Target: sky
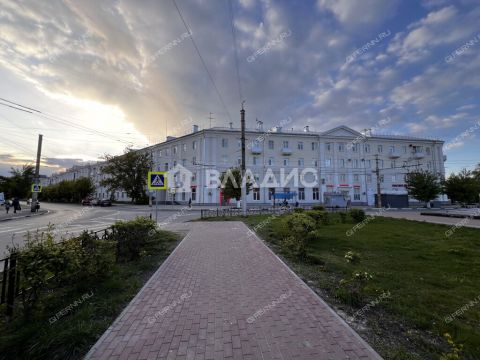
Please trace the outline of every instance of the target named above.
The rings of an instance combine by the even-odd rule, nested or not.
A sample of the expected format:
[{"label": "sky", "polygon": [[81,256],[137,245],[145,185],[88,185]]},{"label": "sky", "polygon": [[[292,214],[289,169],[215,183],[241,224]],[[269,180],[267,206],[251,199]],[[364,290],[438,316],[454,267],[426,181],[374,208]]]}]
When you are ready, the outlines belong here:
[{"label": "sky", "polygon": [[[0,175],[6,175],[11,167],[34,162],[38,134],[44,134],[41,173],[48,175],[74,165],[97,160],[106,154],[119,154],[128,146],[138,148],[163,141],[166,135],[185,135],[195,123],[200,127],[238,125],[241,102],[245,100],[247,127],[254,127],[256,119],[262,120],[266,129],[288,120],[288,127],[301,129],[308,124],[313,131],[325,131],[342,124],[359,131],[370,127],[378,134],[401,134],[445,140],[446,173],[472,168],[480,162],[480,0],[443,1],[353,0],[282,1],[278,0],[159,0],[52,1],[0,0],[0,99],[0,152]],[[14,103],[32,108],[26,112],[6,106]]]}]

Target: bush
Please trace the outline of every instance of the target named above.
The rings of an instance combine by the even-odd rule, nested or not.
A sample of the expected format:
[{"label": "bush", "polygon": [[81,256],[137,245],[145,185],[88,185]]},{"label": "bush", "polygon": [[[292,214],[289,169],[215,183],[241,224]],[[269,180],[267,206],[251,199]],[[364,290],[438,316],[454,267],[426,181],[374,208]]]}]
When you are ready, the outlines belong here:
[{"label": "bush", "polygon": [[302,208],[294,208],[293,211],[295,213],[303,213],[304,211],[304,209]]},{"label": "bush", "polygon": [[316,210],[309,210],[304,212],[304,214],[308,216],[313,220],[315,221],[317,225],[320,224],[322,219],[323,215],[324,212]]},{"label": "bush", "polygon": [[304,239],[300,239],[294,236],[289,236],[285,238],[284,238],[281,243],[282,250],[289,256],[301,259],[305,259],[306,257],[306,248]]},{"label": "bush", "polygon": [[344,258],[348,261],[346,262],[354,263],[358,263],[360,260],[360,254],[356,252],[352,251],[348,251],[345,255]]},{"label": "bush", "polygon": [[345,212],[340,212],[339,214],[341,222],[342,223],[346,223],[347,221],[347,213]]},{"label": "bush", "polygon": [[325,211],[325,207],[321,205],[314,205],[310,208],[313,210],[318,211]]},{"label": "bush", "polygon": [[128,261],[135,260],[139,258],[142,250],[144,249],[148,242],[152,240],[152,236],[156,233],[156,223],[152,220],[142,217],[138,217],[134,220],[130,221],[118,221],[113,225],[114,233],[114,238],[117,242],[117,260],[122,261]]},{"label": "bush", "polygon": [[350,217],[358,223],[358,222],[362,222],[366,217],[365,211],[361,209],[351,209],[349,212]]},{"label": "bush", "polygon": [[290,234],[298,238],[305,238],[311,231],[315,229],[315,222],[308,216],[302,213],[294,213],[289,215],[285,218],[285,222],[290,230]]}]

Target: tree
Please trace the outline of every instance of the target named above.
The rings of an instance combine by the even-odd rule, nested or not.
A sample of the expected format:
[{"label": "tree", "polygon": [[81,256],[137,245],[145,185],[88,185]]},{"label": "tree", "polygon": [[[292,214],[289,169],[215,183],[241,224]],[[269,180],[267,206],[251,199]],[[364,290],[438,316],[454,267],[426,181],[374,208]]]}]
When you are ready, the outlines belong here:
[{"label": "tree", "polygon": [[[241,199],[241,189],[242,181],[241,170],[238,168],[232,168],[222,173],[220,178],[224,196],[226,199],[230,199],[235,198],[237,201]],[[246,187],[247,189],[247,194],[248,194],[253,184],[247,179]]]},{"label": "tree", "polygon": [[33,166],[28,164],[24,164],[21,169],[15,168],[12,167],[10,172],[11,176],[9,177],[0,177],[0,192],[4,192],[6,197],[8,198],[12,197],[27,198],[30,193],[32,184],[34,180],[34,175],[35,171]]},{"label": "tree", "polygon": [[445,192],[448,196],[453,202],[470,203],[477,202],[479,198],[480,188],[480,177],[476,172],[478,169],[473,172],[464,169],[457,174],[452,173],[449,177],[444,183]]},{"label": "tree", "polygon": [[425,202],[428,202],[436,198],[442,191],[442,187],[440,183],[439,178],[434,174],[428,171],[417,170],[406,175],[406,183],[409,194],[418,200]]},{"label": "tree", "polygon": [[81,177],[83,178],[76,179],[74,185],[75,195],[75,200],[78,202],[85,198],[86,198],[92,195],[95,191],[96,190],[94,185],[91,179],[86,177]]},{"label": "tree", "polygon": [[117,156],[105,155],[106,164],[102,170],[106,177],[101,183],[102,186],[106,186],[112,194],[118,190],[124,190],[134,203],[135,202],[145,197],[145,193],[147,174],[151,166],[151,161],[150,157],[147,153],[143,153],[127,148],[123,155]]}]

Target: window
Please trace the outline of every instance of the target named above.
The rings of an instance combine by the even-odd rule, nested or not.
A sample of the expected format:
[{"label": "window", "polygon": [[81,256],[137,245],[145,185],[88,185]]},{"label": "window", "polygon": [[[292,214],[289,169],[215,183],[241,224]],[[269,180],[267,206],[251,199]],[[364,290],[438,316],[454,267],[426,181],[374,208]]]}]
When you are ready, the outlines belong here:
[{"label": "window", "polygon": [[313,200],[319,200],[319,188],[313,188],[312,191]]},{"label": "window", "polygon": [[163,165],[165,166],[164,170],[167,171],[169,170],[169,163],[168,162]]},{"label": "window", "polygon": [[371,183],[372,181],[372,175],[367,175],[367,177],[366,178],[368,183]]},{"label": "window", "polygon": [[193,156],[192,159],[192,164],[195,165],[197,164],[196,160],[196,156]]},{"label": "window", "polygon": [[299,188],[298,191],[299,189],[298,194],[298,199],[301,200],[305,200],[305,188]]},{"label": "window", "polygon": [[283,160],[283,164],[284,166],[288,166],[289,165],[288,161],[289,159],[288,158],[284,158]]},{"label": "window", "polygon": [[192,182],[195,182],[197,177],[195,172],[194,174],[193,172],[192,177]]},{"label": "window", "polygon": [[253,165],[258,165],[258,158],[259,157],[255,156],[253,158]]},{"label": "window", "polygon": [[173,167],[176,167],[177,166],[177,162],[178,161],[174,160],[173,165]]},{"label": "window", "polygon": [[185,192],[182,192],[182,197],[181,195],[182,201],[184,201],[186,200]]},{"label": "window", "polygon": [[237,163],[240,167],[242,161],[241,160],[240,156],[238,159],[237,157]]},{"label": "window", "polygon": [[326,143],[326,151],[331,151],[332,147],[331,148],[331,143]]},{"label": "window", "polygon": [[380,175],[380,182],[383,183],[384,181],[384,175]]},{"label": "window", "polygon": [[370,153],[370,146],[369,144],[365,144],[364,149],[365,153]]},{"label": "window", "polygon": [[191,195],[191,199],[192,201],[196,201],[196,189],[194,186],[192,189]]},{"label": "window", "polygon": [[195,150],[196,150],[197,146],[197,142],[195,139],[192,143],[192,149]]},{"label": "window", "polygon": [[317,167],[318,167],[318,160],[316,159],[312,159],[312,166]]},{"label": "window", "polygon": [[283,141],[283,146],[284,148],[288,148],[289,146],[289,142],[287,141]]},{"label": "window", "polygon": [[389,147],[389,153],[394,153],[395,151],[395,146],[393,145]]},{"label": "window", "polygon": [[327,167],[331,167],[331,159],[326,159],[325,162],[325,166]]},{"label": "window", "polygon": [[183,152],[186,152],[187,150],[187,146],[184,142],[184,144],[182,144],[182,148]]},{"label": "window", "polygon": [[430,147],[426,147],[426,154],[429,155],[430,155]]},{"label": "window", "polygon": [[258,188],[254,188],[253,191],[253,200],[255,201],[259,201],[260,199],[260,189]]},{"label": "window", "polygon": [[169,151],[168,147],[166,150],[165,148],[165,152],[166,156],[169,156],[170,151]]},{"label": "window", "polygon": [[185,166],[183,167],[187,166],[187,162],[186,164],[187,160],[186,159],[182,159],[182,166]]},{"label": "window", "polygon": [[354,152],[358,152],[358,144],[356,143],[352,145],[352,151]]},{"label": "window", "polygon": [[227,148],[228,146],[228,139],[224,139],[226,138],[222,139],[222,148]]},{"label": "window", "polygon": [[311,145],[312,152],[313,151],[317,150],[318,146],[318,143],[314,142],[312,142]]},{"label": "window", "polygon": [[162,150],[159,150],[158,153],[158,157],[162,157]]},{"label": "window", "polygon": [[269,188],[268,191],[268,199],[271,200],[274,198],[275,190],[275,188]]},{"label": "window", "polygon": [[298,142],[298,146],[297,144],[298,147],[298,150],[303,150],[303,142]]},{"label": "window", "polygon": [[353,168],[358,168],[359,162],[358,164],[358,159],[354,159],[353,162]]},{"label": "window", "polygon": [[407,146],[403,145],[405,146],[402,146],[402,150],[405,155],[407,152]]},{"label": "window", "polygon": [[354,178],[353,176],[355,182],[359,182],[359,175],[358,174],[354,174]]},{"label": "window", "polygon": [[303,167],[304,165],[304,159],[303,158],[299,158],[298,161],[298,166],[299,166]]},{"label": "window", "polygon": [[345,160],[343,159],[339,159],[339,166],[340,168],[344,168],[345,166]]},{"label": "window", "polygon": [[427,163],[427,169],[430,170],[431,170],[432,164],[429,160]]},{"label": "window", "polygon": [[382,145],[378,145],[377,149],[378,153],[382,153],[383,151],[383,146]]},{"label": "window", "polygon": [[179,147],[175,145],[173,148],[173,153],[174,155],[177,154],[178,148]]},{"label": "window", "polygon": [[274,142],[273,140],[269,140],[268,143],[268,147],[270,150],[274,150]]},{"label": "window", "polygon": [[338,150],[339,152],[343,152],[345,149],[345,144],[343,143],[338,143]]},{"label": "window", "polygon": [[391,161],[391,165],[390,163],[391,167],[391,168],[395,168],[395,160]]},{"label": "window", "polygon": [[391,180],[393,184],[396,180],[396,175],[391,175]]},{"label": "window", "polygon": [[346,175],[344,174],[340,174],[339,177],[339,181],[341,182],[345,182],[346,180]]},{"label": "window", "polygon": [[268,161],[268,165],[271,166],[275,165],[274,164],[274,159],[273,157],[269,157]]}]

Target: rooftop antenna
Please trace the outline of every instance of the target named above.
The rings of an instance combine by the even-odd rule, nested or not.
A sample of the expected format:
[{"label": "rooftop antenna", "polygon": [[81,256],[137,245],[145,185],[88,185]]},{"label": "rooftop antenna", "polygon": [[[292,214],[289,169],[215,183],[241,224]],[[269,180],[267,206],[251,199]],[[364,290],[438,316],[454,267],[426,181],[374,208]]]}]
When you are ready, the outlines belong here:
[{"label": "rooftop antenna", "polygon": [[215,118],[212,117],[213,113],[212,112],[208,113],[210,114],[208,118],[210,122],[210,128],[212,128],[212,120]]}]

